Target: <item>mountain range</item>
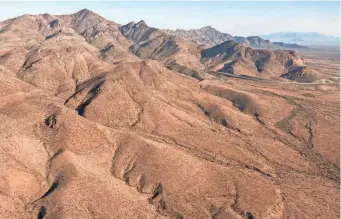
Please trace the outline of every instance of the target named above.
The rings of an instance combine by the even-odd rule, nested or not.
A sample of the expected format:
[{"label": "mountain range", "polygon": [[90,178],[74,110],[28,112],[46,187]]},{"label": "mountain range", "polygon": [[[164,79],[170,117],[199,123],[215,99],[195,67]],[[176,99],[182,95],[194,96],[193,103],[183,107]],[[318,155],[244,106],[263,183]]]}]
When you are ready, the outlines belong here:
[{"label": "mountain range", "polygon": [[210,26],[207,26],[200,29],[194,29],[188,30],[178,29],[174,31],[172,30],[162,30],[167,33],[171,35],[183,37],[194,42],[199,44],[203,44],[209,46],[213,46],[224,42],[230,40],[234,40],[234,37],[228,34],[220,32],[214,28]]},{"label": "mountain range", "polygon": [[244,43],[247,46],[255,48],[274,49],[285,48],[298,49],[307,48],[306,46],[302,46],[297,44],[290,43],[276,42],[271,42],[262,38],[258,36],[254,36],[244,37],[237,36],[233,37],[231,34],[223,33],[210,26],[207,26],[200,29],[195,29],[185,30],[181,29],[173,30],[162,30],[171,35],[183,37],[189,40],[199,44],[203,44],[207,46],[214,46],[229,40],[232,40],[240,43]]},{"label": "mountain range", "polygon": [[172,35],[176,36],[180,36],[190,40],[197,43],[202,44],[209,46],[214,46],[228,40],[233,40],[237,42],[243,43],[248,46],[255,48],[276,49],[277,48],[305,49],[309,46],[324,46],[322,45],[331,46],[336,46],[340,44],[340,37],[329,36],[314,32],[281,32],[258,36],[250,36],[246,37],[238,36],[233,36],[227,33],[223,33],[214,28],[210,26],[208,26],[198,29],[182,30],[184,29],[170,30],[162,30],[165,32]]},{"label": "mountain range", "polygon": [[[340,116],[339,81],[334,77],[338,70],[333,66],[331,75],[324,74],[324,66],[317,68],[293,50],[253,48],[208,28],[191,40],[183,36],[177,36],[149,26],[143,21],[121,25],[86,9],[71,14],[61,15],[24,15],[0,22],[0,218],[57,218],[217,218],[247,219],[318,218],[336,219],[340,217]],[[205,46],[193,39],[205,41]],[[260,43],[249,39],[250,43]]]},{"label": "mountain range", "polygon": [[262,35],[261,37],[272,41],[278,41],[286,43],[291,43],[309,46],[314,46],[312,45],[319,46],[324,46],[322,45],[332,46],[332,45],[336,46],[340,45],[340,39],[339,37],[329,36],[314,32],[277,32],[279,33],[274,33],[266,35]]}]

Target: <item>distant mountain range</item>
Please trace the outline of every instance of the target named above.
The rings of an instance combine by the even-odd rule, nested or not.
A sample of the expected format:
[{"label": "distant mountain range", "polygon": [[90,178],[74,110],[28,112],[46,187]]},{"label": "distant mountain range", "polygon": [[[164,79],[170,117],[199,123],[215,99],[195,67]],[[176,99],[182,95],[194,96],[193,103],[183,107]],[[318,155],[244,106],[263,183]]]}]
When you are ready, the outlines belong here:
[{"label": "distant mountain range", "polygon": [[279,32],[277,33],[273,33],[266,35],[262,35],[261,37],[268,40],[273,41],[278,41],[286,43],[292,43],[309,46],[310,45],[340,45],[340,39],[339,37],[329,36],[314,32]]},{"label": "distant mountain range", "polygon": [[307,48],[306,46],[290,43],[276,42],[272,42],[269,40],[264,39],[258,36],[254,36],[244,37],[235,36],[233,40],[240,43],[244,43],[246,45],[250,47],[257,48],[266,48],[264,49],[278,48],[282,49],[285,48],[294,49]]},{"label": "distant mountain range", "polygon": [[255,48],[263,48],[268,49],[275,48],[273,49],[284,48],[307,48],[304,46],[302,46],[295,43],[273,42],[269,40],[264,39],[258,36],[251,36],[245,37],[237,36],[233,37],[233,36],[227,33],[223,33],[210,26],[208,26],[198,29],[182,30],[184,29],[170,30],[162,30],[168,34],[182,37],[199,44],[203,44],[207,46],[214,46],[222,43],[229,40],[232,40],[236,42],[245,44],[247,46]]}]

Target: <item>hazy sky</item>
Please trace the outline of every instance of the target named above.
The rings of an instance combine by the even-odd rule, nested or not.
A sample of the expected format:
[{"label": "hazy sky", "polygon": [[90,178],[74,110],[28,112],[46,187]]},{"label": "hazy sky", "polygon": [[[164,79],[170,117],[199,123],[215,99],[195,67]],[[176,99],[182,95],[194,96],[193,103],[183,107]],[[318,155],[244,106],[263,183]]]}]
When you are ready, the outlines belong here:
[{"label": "hazy sky", "polygon": [[283,31],[306,32],[317,32],[329,35],[340,36],[340,4],[338,1],[330,2],[301,2],[255,2],[230,2],[144,2],[140,1],[138,2],[0,2],[0,20],[3,20],[24,14],[39,14],[43,13],[60,14],[73,13],[83,8],[87,8],[99,14],[108,19],[121,24],[125,24],[131,21],[145,20],[148,25],[152,27],[173,29],[180,28],[184,29],[199,28],[210,25],[218,30],[235,35],[247,36],[250,35],[259,35]]}]

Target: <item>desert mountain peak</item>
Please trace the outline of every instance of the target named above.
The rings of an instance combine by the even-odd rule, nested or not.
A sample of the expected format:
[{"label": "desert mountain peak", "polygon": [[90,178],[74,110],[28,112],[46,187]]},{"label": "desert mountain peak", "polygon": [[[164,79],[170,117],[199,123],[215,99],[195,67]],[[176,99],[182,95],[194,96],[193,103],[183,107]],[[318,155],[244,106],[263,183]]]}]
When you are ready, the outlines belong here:
[{"label": "desert mountain peak", "polygon": [[147,25],[145,21],[144,20],[140,20],[137,24],[138,25]]},{"label": "desert mountain peak", "polygon": [[216,31],[216,29],[211,26],[205,26],[199,29],[202,29],[200,30],[211,31]]},{"label": "desert mountain peak", "polygon": [[86,8],[85,8],[83,9],[82,9],[75,13],[73,14],[80,15],[86,15],[90,13],[92,14],[96,14],[90,10]]},{"label": "desert mountain peak", "polygon": [[93,23],[96,22],[103,22],[107,21],[107,20],[98,14],[90,10],[85,8],[77,12],[70,15],[74,21],[75,22],[85,22],[85,21]]}]

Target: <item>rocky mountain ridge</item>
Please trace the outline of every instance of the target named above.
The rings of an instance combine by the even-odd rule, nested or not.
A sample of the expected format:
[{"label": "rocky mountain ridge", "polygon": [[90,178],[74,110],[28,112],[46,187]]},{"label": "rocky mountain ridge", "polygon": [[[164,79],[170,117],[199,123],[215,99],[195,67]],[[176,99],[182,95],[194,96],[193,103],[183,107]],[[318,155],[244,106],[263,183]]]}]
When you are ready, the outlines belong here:
[{"label": "rocky mountain ridge", "polygon": [[288,48],[293,49],[298,49],[307,48],[306,46],[302,46],[297,44],[290,43],[276,42],[272,42],[268,40],[262,38],[258,36],[247,36],[249,37],[234,36],[234,37],[229,34],[221,32],[210,26],[199,29],[195,29],[185,30],[181,29],[173,30],[162,30],[170,35],[180,36],[197,43],[206,45],[207,47],[211,47],[222,43],[229,40],[233,40],[240,43],[244,43],[245,45],[253,48],[274,49]]},{"label": "rocky mountain ridge", "polygon": [[[137,60],[137,56],[143,59],[151,59],[160,61],[168,68],[194,77],[200,79],[207,76],[206,72],[207,68],[203,65],[201,55],[205,46],[188,40],[181,36],[174,36],[158,29],[150,27],[143,21],[136,23],[132,22],[123,26],[107,20],[91,11],[85,9],[71,15],[52,16],[47,14],[36,16],[28,16],[19,19],[27,19],[31,22],[36,21],[39,26],[38,30],[40,41],[44,38],[49,39],[59,36],[65,36],[82,37],[90,44],[100,50],[100,58],[114,62],[118,62],[124,60]],[[241,41],[243,45],[256,45],[263,48],[265,44],[272,45],[270,41],[265,41],[258,37],[252,37],[250,38],[238,38],[237,41]],[[219,37],[219,41],[232,38],[230,35],[220,33],[211,27],[205,27],[200,30],[204,33],[211,33],[203,36],[212,37]],[[254,71],[249,69],[250,71],[249,75],[257,77],[267,77],[276,75],[281,78],[279,73],[267,75],[266,71],[262,74],[258,74]],[[12,22],[8,21],[10,23],[1,29],[4,32],[19,21]],[[282,74],[288,73],[291,67],[291,65],[285,65]],[[246,71],[249,67],[247,62],[239,62]],[[235,53],[234,49],[223,51],[229,53]],[[294,81],[296,77],[286,77]],[[237,75],[240,71],[232,71]],[[255,61],[250,59],[248,63],[251,63]],[[290,58],[284,55],[279,57],[283,57]],[[234,54],[227,54],[228,57]],[[244,57],[245,60],[250,57]],[[296,59],[293,55],[291,58]],[[279,49],[276,53],[280,53]]]},{"label": "rocky mountain ridge", "polygon": [[203,44],[207,46],[213,46],[229,40],[233,40],[233,36],[232,36],[228,34],[222,33],[210,26],[207,26],[200,29],[194,29],[188,30],[178,29],[174,31],[172,30],[162,30],[168,34],[186,38],[187,39],[199,44]]}]

